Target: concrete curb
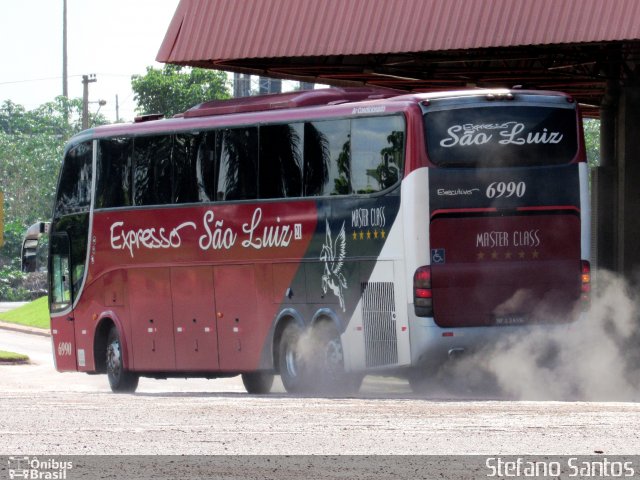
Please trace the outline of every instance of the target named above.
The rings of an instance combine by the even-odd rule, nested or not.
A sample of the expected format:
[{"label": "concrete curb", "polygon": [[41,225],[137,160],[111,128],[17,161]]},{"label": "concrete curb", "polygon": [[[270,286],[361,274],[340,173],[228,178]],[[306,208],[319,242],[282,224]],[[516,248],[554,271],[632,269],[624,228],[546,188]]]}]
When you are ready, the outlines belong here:
[{"label": "concrete curb", "polygon": [[0,366],[5,366],[24,365],[28,365],[32,364],[29,358],[25,359],[15,360],[0,360]]},{"label": "concrete curb", "polygon": [[31,327],[7,322],[0,321],[0,329],[8,330],[17,332],[30,334],[37,335],[45,337],[50,337],[51,335],[50,331],[38,328]]}]

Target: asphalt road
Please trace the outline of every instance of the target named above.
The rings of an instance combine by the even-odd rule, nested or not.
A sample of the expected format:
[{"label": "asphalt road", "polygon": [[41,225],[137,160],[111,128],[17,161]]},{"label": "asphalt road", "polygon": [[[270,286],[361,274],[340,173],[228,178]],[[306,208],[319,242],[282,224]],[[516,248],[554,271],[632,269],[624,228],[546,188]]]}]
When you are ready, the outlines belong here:
[{"label": "asphalt road", "polygon": [[411,394],[405,380],[367,378],[360,395],[348,398],[295,397],[284,394],[280,385],[271,395],[253,396],[245,393],[239,378],[212,380],[160,380],[142,379],[136,395],[117,395],[110,393],[105,376],[54,372],[48,338],[0,330],[0,348],[26,353],[34,360],[34,365],[0,367],[0,454],[12,455],[47,454],[237,454],[288,455],[477,454],[495,455],[548,454],[637,454],[640,450],[640,404],[628,402],[534,402],[460,396],[456,398],[440,392],[423,399]]},{"label": "asphalt road", "polygon": [[16,308],[25,304],[27,302],[0,302],[0,313],[8,311]]}]

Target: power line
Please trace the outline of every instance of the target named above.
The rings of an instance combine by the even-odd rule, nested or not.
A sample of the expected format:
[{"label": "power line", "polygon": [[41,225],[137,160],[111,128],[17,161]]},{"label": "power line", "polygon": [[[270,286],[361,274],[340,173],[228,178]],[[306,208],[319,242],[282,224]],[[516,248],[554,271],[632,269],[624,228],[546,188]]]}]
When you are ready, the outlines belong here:
[{"label": "power line", "polygon": [[[59,80],[63,78],[62,76],[57,76],[55,77],[47,77],[31,79],[25,79],[8,81],[0,82],[0,85],[5,85],[25,83],[30,83],[44,81],[48,81]],[[128,74],[102,73],[99,73],[96,75],[111,77],[116,77],[129,78],[136,73]],[[73,75],[69,75],[68,78],[78,78],[83,76],[80,74]]]},{"label": "power line", "polygon": [[[0,82],[0,85],[18,84],[23,83],[29,83],[43,81],[59,80],[63,77],[59,76],[56,76],[58,77],[49,77],[33,79],[28,79],[9,81],[4,82]],[[81,77],[81,75],[71,75],[71,77]]]}]

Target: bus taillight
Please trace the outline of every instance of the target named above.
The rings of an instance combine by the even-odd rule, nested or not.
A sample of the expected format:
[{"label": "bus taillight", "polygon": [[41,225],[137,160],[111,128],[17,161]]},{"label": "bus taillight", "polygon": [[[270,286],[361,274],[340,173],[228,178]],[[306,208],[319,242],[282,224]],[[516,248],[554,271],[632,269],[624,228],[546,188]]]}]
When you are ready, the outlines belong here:
[{"label": "bus taillight", "polygon": [[414,303],[416,315],[422,317],[429,317],[433,316],[432,288],[431,283],[431,270],[429,266],[424,266],[417,269],[414,275]]},{"label": "bus taillight", "polygon": [[581,264],[581,300],[583,305],[587,306],[590,301],[591,293],[591,279],[590,262],[583,260]]}]

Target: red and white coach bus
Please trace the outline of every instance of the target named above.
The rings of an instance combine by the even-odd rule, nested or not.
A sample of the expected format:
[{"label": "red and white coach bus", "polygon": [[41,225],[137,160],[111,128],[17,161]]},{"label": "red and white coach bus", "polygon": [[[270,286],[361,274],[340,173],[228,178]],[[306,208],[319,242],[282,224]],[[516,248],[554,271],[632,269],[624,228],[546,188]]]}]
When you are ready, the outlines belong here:
[{"label": "red and white coach bus", "polygon": [[578,107],[569,96],[552,92],[481,90],[427,94],[402,94],[385,90],[359,88],[318,90],[204,103],[173,119],[140,118],[133,124],[101,127],[78,134],[67,146],[60,175],[50,233],[50,306],[53,343],[57,370],[107,374],[113,391],[135,391],[139,377],[220,377],[240,374],[249,393],[268,393],[275,373],[289,392],[307,391],[320,385],[355,391],[366,373],[406,374],[415,390],[422,390],[430,374],[451,355],[472,350],[506,333],[570,322],[589,293],[589,231],[588,172]]}]

